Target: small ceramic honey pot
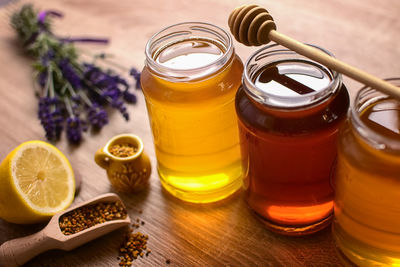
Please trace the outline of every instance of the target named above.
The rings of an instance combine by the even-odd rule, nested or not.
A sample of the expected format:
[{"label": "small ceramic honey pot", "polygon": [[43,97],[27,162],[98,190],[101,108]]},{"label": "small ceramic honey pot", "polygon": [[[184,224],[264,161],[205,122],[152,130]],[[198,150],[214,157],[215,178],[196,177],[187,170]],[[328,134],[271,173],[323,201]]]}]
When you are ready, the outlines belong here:
[{"label": "small ceramic honey pot", "polygon": [[148,156],[144,153],[143,143],[138,136],[131,134],[123,134],[112,137],[104,147],[99,149],[95,154],[95,162],[107,171],[107,175],[110,182],[117,191],[126,193],[139,191],[147,186],[151,171],[151,164]]}]

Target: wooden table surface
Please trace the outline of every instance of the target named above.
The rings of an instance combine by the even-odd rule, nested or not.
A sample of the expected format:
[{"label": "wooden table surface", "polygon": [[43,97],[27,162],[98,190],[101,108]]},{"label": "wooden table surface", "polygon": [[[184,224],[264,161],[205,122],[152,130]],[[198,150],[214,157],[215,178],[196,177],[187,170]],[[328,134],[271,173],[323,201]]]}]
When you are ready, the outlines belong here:
[{"label": "wooden table surface", "polygon": [[[279,236],[266,230],[247,208],[241,191],[225,202],[209,205],[194,205],[184,203],[171,197],[161,187],[157,173],[153,170],[150,188],[138,194],[120,194],[132,219],[139,218],[146,223],[138,229],[149,236],[148,247],[153,250],[149,256],[135,261],[134,266],[167,266],[166,260],[170,258],[170,266],[340,266],[329,229],[308,237],[292,238]],[[329,1],[311,0],[281,0],[277,1],[252,1],[266,7],[274,17],[279,31],[304,42],[316,44],[332,52],[340,59],[382,78],[400,76],[400,0],[333,0]],[[227,29],[227,18],[233,8],[246,2],[237,0],[84,0],[62,0],[56,1],[34,0],[35,6],[42,9],[56,9],[64,12],[65,18],[54,21],[56,32],[61,35],[76,36],[110,37],[112,41],[108,46],[96,45],[79,45],[86,51],[112,53],[115,61],[128,68],[132,66],[141,69],[144,61],[144,45],[151,35],[165,26],[184,21],[201,21],[213,23]],[[23,53],[17,43],[15,34],[8,24],[8,15],[14,6],[0,6],[0,60],[1,64],[0,81],[0,159],[4,158],[11,150],[23,141],[38,139],[44,140],[44,132],[37,118],[37,100],[33,94],[31,61]],[[79,203],[101,194],[113,191],[106,177],[105,171],[96,165],[93,159],[95,151],[114,135],[127,132],[137,134],[142,138],[155,170],[156,160],[143,95],[140,91],[137,105],[129,106],[131,121],[125,122],[118,113],[112,115],[111,122],[98,134],[86,134],[84,142],[78,147],[69,147],[64,137],[56,144],[68,157],[77,173],[82,177],[81,189],[74,203]],[[49,251],[30,261],[26,266],[118,266],[117,250],[126,229],[120,229],[69,252],[59,251]],[[30,234],[40,229],[43,225],[24,226],[8,223],[0,219],[0,244],[7,240]],[[245,47],[235,41],[236,51],[244,62],[255,49]],[[352,98],[361,85],[345,77]],[[142,214],[137,213],[138,209],[144,210]]]}]

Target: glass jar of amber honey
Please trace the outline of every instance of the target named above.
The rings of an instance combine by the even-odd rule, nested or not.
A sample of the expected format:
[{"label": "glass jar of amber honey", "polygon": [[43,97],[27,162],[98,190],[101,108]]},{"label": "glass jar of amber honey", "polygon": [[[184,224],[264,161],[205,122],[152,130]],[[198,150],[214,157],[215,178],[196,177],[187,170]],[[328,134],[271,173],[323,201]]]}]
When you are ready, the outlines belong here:
[{"label": "glass jar of amber honey", "polygon": [[242,173],[237,124],[235,113],[234,98],[237,90],[241,83],[243,64],[234,51],[231,36],[221,28],[207,23],[182,23],[165,28],[150,38],[146,46],[146,61],[141,77],[141,83],[144,94],[153,135],[160,179],[164,188],[173,195],[185,201],[201,203],[212,202],[222,199],[230,195],[242,186]]},{"label": "glass jar of amber honey", "polygon": [[[333,235],[342,258],[350,261],[358,266],[400,266],[400,102],[388,96],[373,89],[365,87],[358,92],[353,105],[349,113],[349,118],[340,131],[338,145],[338,161],[335,179],[335,217],[333,225]],[[388,79],[395,85],[400,86],[400,79]]]},{"label": "glass jar of amber honey", "polygon": [[[243,78],[243,84],[236,96],[236,110],[239,120],[239,130],[243,167],[245,171],[244,180],[246,199],[249,206],[269,229],[287,235],[300,235],[312,233],[327,226],[330,222],[333,214],[333,189],[330,182],[331,173],[335,163],[336,154],[336,140],[339,125],[344,121],[349,105],[349,96],[339,74],[316,62],[302,56],[279,45],[274,44],[264,47],[253,54],[246,63]],[[315,47],[326,53],[323,49]]]}]

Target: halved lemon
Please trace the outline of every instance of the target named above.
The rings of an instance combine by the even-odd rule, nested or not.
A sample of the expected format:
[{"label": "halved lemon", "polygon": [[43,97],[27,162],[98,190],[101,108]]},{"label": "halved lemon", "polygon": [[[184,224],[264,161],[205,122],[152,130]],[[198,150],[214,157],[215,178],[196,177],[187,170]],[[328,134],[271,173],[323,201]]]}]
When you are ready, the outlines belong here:
[{"label": "halved lemon", "polygon": [[0,218],[13,223],[27,224],[45,221],[55,214],[69,207],[74,198],[75,188],[75,181],[73,171],[69,162],[62,152],[52,145],[42,141],[28,141],[20,145],[7,155],[0,166]]}]

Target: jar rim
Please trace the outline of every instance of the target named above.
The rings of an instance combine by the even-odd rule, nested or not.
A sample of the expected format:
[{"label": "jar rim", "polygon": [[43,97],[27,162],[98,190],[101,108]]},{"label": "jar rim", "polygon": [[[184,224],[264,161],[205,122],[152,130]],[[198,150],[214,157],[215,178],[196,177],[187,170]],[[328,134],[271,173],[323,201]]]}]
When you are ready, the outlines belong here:
[{"label": "jar rim", "polygon": [[[349,111],[349,117],[356,132],[368,145],[376,149],[384,151],[400,153],[400,141],[394,139],[387,136],[383,136],[373,129],[367,125],[361,120],[359,115],[366,107],[375,102],[382,99],[395,99],[386,94],[368,86],[364,86],[358,91],[356,95],[352,106]],[[400,84],[400,78],[386,78],[385,81],[391,82],[399,86]],[[364,97],[372,97],[360,106],[358,105]],[[388,143],[387,141],[391,141]]]},{"label": "jar rim", "polygon": [[[165,27],[153,35],[148,41],[145,47],[146,64],[154,71],[158,74],[164,77],[177,78],[181,81],[190,76],[190,80],[201,78],[217,71],[228,62],[234,51],[232,38],[228,32],[220,27],[210,23],[193,21],[191,22],[184,22],[178,23]],[[215,41],[222,45],[225,49],[220,57],[209,63],[199,67],[184,69],[176,69],[157,63],[154,57],[154,51],[162,50],[171,45],[173,45],[172,38],[181,37],[180,41],[194,39],[192,35],[194,31],[198,33],[203,32],[215,36]],[[156,47],[163,41],[168,41],[163,47]],[[187,30],[172,31],[176,29],[183,28],[187,26]],[[203,37],[202,39],[212,39]]]},{"label": "jar rim", "polygon": [[[253,99],[261,104],[276,108],[295,109],[308,107],[314,105],[315,103],[327,98],[327,97],[335,92],[340,88],[342,83],[341,74],[315,61],[301,55],[279,44],[273,43],[275,44],[268,45],[256,51],[248,58],[246,62],[242,81],[246,90],[244,91]],[[281,96],[260,90],[256,85],[250,75],[248,67],[253,67],[252,62],[256,62],[258,57],[265,58],[268,56],[279,55],[294,55],[300,57],[302,61],[315,65],[323,71],[326,71],[330,77],[330,83],[317,91],[303,95],[285,96]],[[332,53],[316,45],[305,43],[307,45],[318,49],[332,57],[335,57]],[[270,64],[281,62],[284,60],[273,60],[267,63]],[[294,58],[288,59],[285,61],[299,60]],[[266,51],[276,48],[279,50]]]}]

